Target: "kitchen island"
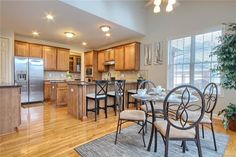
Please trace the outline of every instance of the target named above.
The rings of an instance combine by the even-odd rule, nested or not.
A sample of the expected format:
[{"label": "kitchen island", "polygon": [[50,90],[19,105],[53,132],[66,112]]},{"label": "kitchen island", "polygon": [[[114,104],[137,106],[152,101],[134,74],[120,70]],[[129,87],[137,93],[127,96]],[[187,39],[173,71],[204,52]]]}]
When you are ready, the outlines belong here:
[{"label": "kitchen island", "polygon": [[0,84],[0,136],[4,134],[7,134],[12,132],[16,130],[21,123],[21,86],[13,84]]},{"label": "kitchen island", "polygon": [[[95,82],[86,82],[74,81],[70,81],[72,82],[68,82],[68,102],[67,107],[68,109],[68,113],[76,118],[81,120],[85,120],[87,119],[86,112],[86,95],[90,93],[94,93],[95,91]],[[126,84],[125,89],[126,91],[130,89],[136,89],[136,81],[127,81]],[[108,86],[108,91],[114,91],[114,83],[110,82]],[[108,98],[108,105],[114,104],[114,103],[112,98]],[[94,102],[93,101],[89,101],[89,106],[94,106]],[[127,101],[126,100],[126,93],[125,96],[125,106]],[[101,100],[101,107],[104,103],[103,100],[102,102]]]}]

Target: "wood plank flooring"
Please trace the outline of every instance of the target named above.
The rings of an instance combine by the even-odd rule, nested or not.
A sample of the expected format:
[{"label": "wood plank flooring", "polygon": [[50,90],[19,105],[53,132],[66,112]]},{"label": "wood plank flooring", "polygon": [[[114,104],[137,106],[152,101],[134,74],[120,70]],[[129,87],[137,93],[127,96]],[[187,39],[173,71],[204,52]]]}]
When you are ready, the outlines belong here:
[{"label": "wood plank flooring", "polygon": [[[101,111],[98,122],[94,122],[94,115],[91,113],[89,116],[88,120],[83,122],[78,120],[67,114],[67,108],[63,107],[55,108],[49,103],[45,103],[45,105],[37,105],[36,107],[22,108],[22,123],[20,127],[18,132],[11,134],[0,136],[0,157],[52,157],[57,156],[70,157],[79,156],[73,149],[77,146],[115,131],[116,129],[117,119],[114,115],[113,111],[109,112],[107,120],[104,117],[103,111]],[[230,140],[229,144],[225,153],[225,157],[236,157],[236,132],[228,131],[224,130],[220,121],[215,121],[215,127],[217,131],[230,135]],[[127,127],[128,123],[125,127]]]}]

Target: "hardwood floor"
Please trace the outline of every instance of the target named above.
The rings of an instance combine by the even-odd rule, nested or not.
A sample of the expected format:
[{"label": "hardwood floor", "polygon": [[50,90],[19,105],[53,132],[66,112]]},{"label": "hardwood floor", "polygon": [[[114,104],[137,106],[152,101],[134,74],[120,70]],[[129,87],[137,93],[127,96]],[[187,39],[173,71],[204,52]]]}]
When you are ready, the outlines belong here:
[{"label": "hardwood floor", "polygon": [[[107,119],[104,118],[104,114],[102,112],[99,116],[99,120],[95,123],[93,114],[89,115],[89,119],[84,122],[78,120],[67,114],[67,109],[64,107],[55,108],[46,102],[44,106],[38,105],[35,107],[26,108],[22,108],[22,123],[17,133],[15,133],[3,136],[0,136],[0,157],[11,157],[15,156],[30,157],[41,156],[45,157],[58,156],[73,156],[79,156],[73,149],[77,146],[115,131],[117,122],[114,112],[110,112]],[[215,121],[215,129],[219,132],[225,133],[229,135],[230,139],[229,144],[225,153],[225,157],[236,157],[236,133],[231,131],[224,130],[220,121]]]}]

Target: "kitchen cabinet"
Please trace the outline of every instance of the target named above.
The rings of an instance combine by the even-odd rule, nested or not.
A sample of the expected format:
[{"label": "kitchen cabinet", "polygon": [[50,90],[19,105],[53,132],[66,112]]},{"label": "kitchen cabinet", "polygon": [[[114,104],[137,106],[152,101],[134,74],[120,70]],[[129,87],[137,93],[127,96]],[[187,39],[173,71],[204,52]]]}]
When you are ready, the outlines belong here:
[{"label": "kitchen cabinet", "polygon": [[122,46],[114,48],[115,56],[115,70],[124,70],[124,48],[125,47]]},{"label": "kitchen cabinet", "polygon": [[45,81],[44,84],[44,99],[45,101],[50,100],[51,94],[51,83],[49,81]]},{"label": "kitchen cabinet", "polygon": [[87,52],[83,55],[85,55],[84,59],[85,57],[84,63],[85,61],[85,66],[93,66],[93,59],[94,55],[92,54],[95,52],[91,51],[89,52]]},{"label": "kitchen cabinet", "polygon": [[80,73],[81,69],[81,56],[77,55],[70,55],[69,58],[69,72],[74,73]]},{"label": "kitchen cabinet", "polygon": [[99,53],[98,51],[98,71],[101,72],[107,71],[107,67],[104,65],[105,61],[105,54],[108,52],[104,51],[100,51]]},{"label": "kitchen cabinet", "polygon": [[17,41],[15,41],[15,56],[17,56],[28,57],[29,55],[29,44],[25,42]]},{"label": "kitchen cabinet", "polygon": [[124,70],[139,70],[140,62],[140,44],[138,43],[133,43],[131,44],[125,45],[124,48],[124,54],[125,52],[124,59]]},{"label": "kitchen cabinet", "polygon": [[111,61],[115,60],[115,56],[114,49],[109,49],[105,51],[105,61]]},{"label": "kitchen cabinet", "polygon": [[67,83],[63,82],[52,82],[51,85],[51,103],[55,106],[67,105],[67,98],[68,94],[67,96],[68,88]]},{"label": "kitchen cabinet", "polygon": [[44,66],[44,70],[57,70],[57,55],[56,48],[47,46],[43,46],[43,52]]},{"label": "kitchen cabinet", "polygon": [[29,44],[29,57],[42,58],[43,49],[42,45],[34,44]]},{"label": "kitchen cabinet", "polygon": [[69,49],[67,49],[57,48],[57,57],[56,70],[61,71],[69,71]]}]

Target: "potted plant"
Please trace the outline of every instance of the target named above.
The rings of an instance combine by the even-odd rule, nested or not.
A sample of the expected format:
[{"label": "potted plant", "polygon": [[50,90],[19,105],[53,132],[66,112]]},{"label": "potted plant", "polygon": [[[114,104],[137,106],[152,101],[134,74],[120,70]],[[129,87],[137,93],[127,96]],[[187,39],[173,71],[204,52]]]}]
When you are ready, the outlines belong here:
[{"label": "potted plant", "polygon": [[231,103],[229,104],[231,105],[229,105],[224,109],[220,111],[218,115],[225,114],[223,115],[224,117],[223,122],[224,128],[227,128],[225,129],[229,128],[231,130],[236,131],[236,105]]},{"label": "potted plant", "polygon": [[[222,35],[219,39],[220,43],[215,49],[212,53],[212,55],[216,55],[217,56],[218,64],[213,70],[212,68],[213,71],[219,73],[221,76],[221,86],[225,89],[227,89],[236,90],[236,23],[231,23],[227,24],[223,24],[227,27],[227,29],[226,33]],[[219,114],[223,114],[224,112],[224,118],[223,123],[225,128],[228,128],[236,131],[236,105],[232,103],[230,103],[226,108],[222,110]]]}]

